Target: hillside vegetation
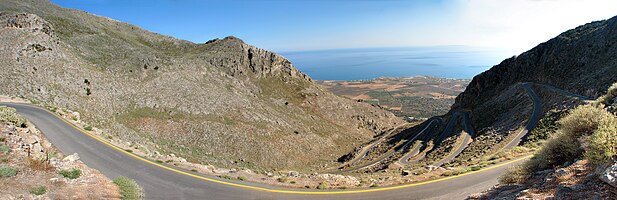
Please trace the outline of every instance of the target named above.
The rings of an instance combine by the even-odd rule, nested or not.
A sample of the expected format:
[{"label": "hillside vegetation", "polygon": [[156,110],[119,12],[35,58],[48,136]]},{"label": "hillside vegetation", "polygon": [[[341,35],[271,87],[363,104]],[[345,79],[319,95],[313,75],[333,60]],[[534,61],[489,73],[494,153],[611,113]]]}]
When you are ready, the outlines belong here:
[{"label": "hillside vegetation", "polygon": [[[502,151],[501,147],[510,142],[514,136],[522,130],[529,121],[532,111],[532,105],[529,101],[530,97],[518,86],[522,83],[530,83],[541,100],[542,106],[540,118],[550,118],[549,111],[561,113],[584,103],[585,97],[598,98],[606,104],[614,104],[608,99],[601,97],[613,83],[617,82],[617,61],[614,57],[617,52],[617,16],[607,20],[592,22],[567,31],[517,56],[509,58],[494,66],[490,69],[474,77],[463,93],[457,96],[451,111],[466,111],[471,113],[471,118],[476,134],[475,139],[456,162],[463,163],[472,158],[490,157]],[[532,130],[530,135],[523,138],[523,144],[528,140],[534,140],[538,133]],[[557,135],[562,135],[563,139],[570,138],[570,134],[577,136],[584,135],[580,133],[564,133],[560,131]],[[574,141],[563,141],[568,145],[575,145]],[[592,110],[591,106],[578,109]],[[559,145],[555,142],[549,142],[549,145]],[[546,119],[543,123],[549,123]],[[592,137],[590,132],[587,136]],[[577,151],[571,153],[581,153]]]},{"label": "hillside vegetation", "polygon": [[543,199],[547,198],[566,199],[574,199],[584,197],[599,199],[609,199],[617,193],[617,188],[601,181],[607,174],[614,173],[609,171],[607,167],[613,165],[617,159],[617,117],[614,109],[615,104],[606,104],[616,99],[615,92],[617,84],[613,84],[606,93],[591,104],[579,106],[574,109],[568,111],[558,120],[554,131],[543,129],[549,136],[538,151],[534,154],[532,158],[519,166],[510,169],[500,179],[500,185],[480,195],[470,197],[474,199],[503,199],[524,198]]},{"label": "hillside vegetation", "polygon": [[184,158],[191,162],[228,167],[244,167],[256,169],[290,169],[307,170],[326,166],[355,147],[370,140],[376,135],[400,125],[404,122],[392,114],[372,105],[342,98],[332,94],[315,84],[311,78],[299,71],[286,59],[279,55],[247,44],[235,37],[212,40],[204,44],[197,44],[149,32],[129,24],[79,11],[61,8],[45,0],[24,1],[8,0],[0,3],[0,66],[0,94],[22,97],[56,108],[65,108],[79,112],[81,119],[100,129],[98,133],[107,138],[118,140],[155,158],[172,155]]}]

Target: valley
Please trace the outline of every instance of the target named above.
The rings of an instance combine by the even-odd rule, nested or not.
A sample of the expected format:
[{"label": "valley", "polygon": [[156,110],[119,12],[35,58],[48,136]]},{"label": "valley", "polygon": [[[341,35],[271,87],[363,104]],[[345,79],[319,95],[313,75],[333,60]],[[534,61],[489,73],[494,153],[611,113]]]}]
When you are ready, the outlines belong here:
[{"label": "valley", "polygon": [[470,80],[464,79],[453,79],[425,76],[419,76],[415,77],[401,77],[397,78],[391,77],[383,77],[370,80],[348,81],[318,81],[316,82],[334,94],[358,101],[369,103],[373,105],[377,105],[399,116],[408,118],[412,121],[416,118],[428,118],[435,116],[446,114],[454,102],[454,98],[464,90]]}]

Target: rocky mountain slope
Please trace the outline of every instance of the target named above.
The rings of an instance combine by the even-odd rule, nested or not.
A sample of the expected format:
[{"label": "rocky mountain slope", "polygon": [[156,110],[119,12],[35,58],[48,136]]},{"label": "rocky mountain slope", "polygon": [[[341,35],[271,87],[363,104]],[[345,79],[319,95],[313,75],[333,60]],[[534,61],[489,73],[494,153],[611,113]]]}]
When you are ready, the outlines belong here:
[{"label": "rocky mountain slope", "polygon": [[[459,94],[451,110],[461,110],[470,112],[473,126],[477,133],[475,139],[463,153],[475,157],[496,153],[494,147],[510,142],[514,134],[522,129],[531,115],[531,103],[528,96],[520,86],[521,83],[531,83],[535,92],[539,95],[542,102],[542,116],[552,110],[562,110],[572,108],[576,105],[583,103],[576,95],[582,95],[588,97],[595,98],[603,94],[610,85],[617,81],[617,58],[617,16],[607,20],[592,22],[567,31],[552,39],[539,45],[528,51],[508,59],[486,71],[474,77],[463,93]],[[470,156],[464,156],[459,161],[466,160]]]},{"label": "rocky mountain slope", "polygon": [[617,61],[614,57],[617,53],[617,16],[608,20],[598,21],[586,24],[565,32],[554,38],[520,55],[505,60],[487,71],[475,76],[464,92],[457,97],[452,109],[474,109],[500,91],[517,82],[531,82],[549,84],[579,94],[595,98],[605,91],[613,82],[617,81],[617,76],[610,76],[610,74],[617,74]]},{"label": "rocky mountain slope", "polygon": [[337,158],[382,132],[402,124],[402,120],[390,113],[365,103],[356,102],[335,96],[314,83],[311,78],[299,71],[286,59],[279,55],[247,44],[235,37],[212,40],[204,44],[197,44],[149,32],[129,24],[75,10],[61,8],[45,0],[8,0],[0,3],[0,67],[0,94],[20,96],[57,107],[79,111],[84,120],[104,129],[103,136],[112,139],[121,138],[133,147],[153,154],[174,154],[196,163],[206,163],[224,166],[240,166],[264,169],[308,169],[335,163]]}]

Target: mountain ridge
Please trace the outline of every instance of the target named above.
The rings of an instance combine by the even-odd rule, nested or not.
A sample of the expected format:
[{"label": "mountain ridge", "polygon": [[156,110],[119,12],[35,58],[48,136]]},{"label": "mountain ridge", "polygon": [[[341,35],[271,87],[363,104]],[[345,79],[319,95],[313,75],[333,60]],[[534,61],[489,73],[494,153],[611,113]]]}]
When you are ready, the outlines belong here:
[{"label": "mountain ridge", "polygon": [[[257,169],[287,168],[307,170],[335,163],[337,158],[374,136],[404,123],[401,119],[377,107],[341,98],[330,93],[314,83],[310,77],[296,69],[287,59],[275,53],[252,46],[233,36],[198,44],[150,32],[129,24],[79,11],[61,8],[52,3],[42,0],[24,1],[11,0],[0,4],[3,21],[18,23],[16,27],[6,26],[0,29],[0,40],[4,41],[0,61],[3,67],[0,93],[32,99],[49,105],[79,111],[87,122],[103,129],[103,136],[125,141],[153,156],[175,154],[192,162],[213,164],[225,167],[245,167]],[[40,28],[25,25],[42,24]]]}]

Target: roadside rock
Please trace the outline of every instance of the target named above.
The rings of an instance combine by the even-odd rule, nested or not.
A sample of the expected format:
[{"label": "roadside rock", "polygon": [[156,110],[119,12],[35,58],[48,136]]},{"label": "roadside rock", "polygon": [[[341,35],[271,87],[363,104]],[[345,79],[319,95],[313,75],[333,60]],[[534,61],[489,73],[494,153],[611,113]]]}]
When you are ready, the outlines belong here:
[{"label": "roadside rock", "polygon": [[616,163],[609,167],[601,174],[600,179],[606,183],[616,188],[617,188],[617,163]]},{"label": "roadside rock", "polygon": [[78,154],[76,153],[73,154],[68,156],[67,156],[62,160],[64,161],[73,162],[79,160],[80,158]]},{"label": "roadside rock", "polygon": [[299,172],[295,171],[289,171],[288,176],[291,177],[299,177],[300,173],[299,175]]},{"label": "roadside rock", "polygon": [[557,177],[561,177],[567,175],[567,171],[563,168],[559,168],[561,169],[557,169],[555,172],[555,176]]}]

